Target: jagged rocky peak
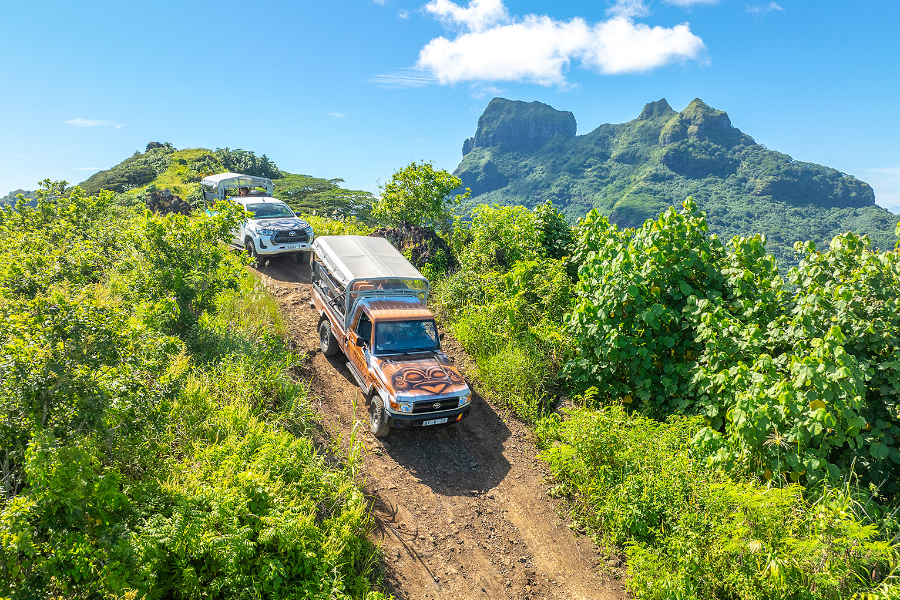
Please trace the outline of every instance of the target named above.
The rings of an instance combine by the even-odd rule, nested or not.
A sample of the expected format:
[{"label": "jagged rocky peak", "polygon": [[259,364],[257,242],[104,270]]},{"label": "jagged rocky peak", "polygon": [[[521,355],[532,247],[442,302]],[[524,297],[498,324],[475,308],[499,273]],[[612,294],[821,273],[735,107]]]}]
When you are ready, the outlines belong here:
[{"label": "jagged rocky peak", "polygon": [[700,99],[696,98],[682,111],[674,115],[663,129],[660,135],[659,145],[663,147],[676,142],[689,139],[700,141],[709,141],[725,147],[731,147],[741,142],[744,136],[740,130],[733,127],[726,112],[711,108]]},{"label": "jagged rocky peak", "polygon": [[665,98],[660,99],[660,100],[646,104],[638,118],[638,120],[649,120],[660,117],[671,117],[677,114],[675,110],[670,106]]},{"label": "jagged rocky peak", "polygon": [[463,151],[464,156],[476,148],[482,147],[486,148],[491,147],[507,151],[525,151],[539,148],[556,135],[572,138],[576,137],[577,125],[573,113],[568,111],[559,111],[548,105],[540,102],[513,101],[501,98],[493,98],[479,119],[476,134],[464,142]]}]

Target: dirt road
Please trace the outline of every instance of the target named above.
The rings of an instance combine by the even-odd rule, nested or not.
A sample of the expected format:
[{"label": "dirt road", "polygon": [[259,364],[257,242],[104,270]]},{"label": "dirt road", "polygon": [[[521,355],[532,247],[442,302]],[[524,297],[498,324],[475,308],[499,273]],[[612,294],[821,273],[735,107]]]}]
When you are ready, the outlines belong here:
[{"label": "dirt road", "polygon": [[[260,270],[263,282],[276,295],[289,321],[289,330],[299,349],[309,352],[312,388],[327,428],[348,441],[355,421],[361,421],[357,429],[368,451],[362,467],[366,493],[374,499],[378,541],[383,546],[386,591],[398,599],[548,599],[583,600],[626,598],[615,575],[618,560],[603,561],[589,538],[575,535],[558,513],[555,501],[547,496],[546,472],[536,452],[530,431],[521,423],[476,395],[469,419],[451,427],[392,432],[384,441],[374,438],[368,431],[366,406],[341,353],[328,359],[319,351],[317,333],[318,314],[310,307],[310,270],[287,260],[276,260]],[[448,334],[442,345],[465,374],[467,356]]]}]

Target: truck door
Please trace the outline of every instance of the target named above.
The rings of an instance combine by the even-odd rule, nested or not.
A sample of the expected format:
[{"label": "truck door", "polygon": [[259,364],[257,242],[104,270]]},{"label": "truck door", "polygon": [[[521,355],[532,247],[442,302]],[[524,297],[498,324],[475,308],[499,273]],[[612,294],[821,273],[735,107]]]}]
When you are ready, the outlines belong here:
[{"label": "truck door", "polygon": [[[346,354],[356,369],[363,380],[368,384],[368,364],[367,362],[368,354],[371,350],[373,327],[372,322],[369,316],[365,311],[363,307],[358,307],[353,319],[350,329],[346,338]],[[364,345],[359,347],[356,340],[361,340]]]}]

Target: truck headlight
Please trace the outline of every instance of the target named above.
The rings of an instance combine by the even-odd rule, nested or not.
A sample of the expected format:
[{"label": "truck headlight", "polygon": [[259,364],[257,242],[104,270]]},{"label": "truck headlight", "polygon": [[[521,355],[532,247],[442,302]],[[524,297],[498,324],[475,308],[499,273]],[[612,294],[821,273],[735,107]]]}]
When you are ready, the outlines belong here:
[{"label": "truck headlight", "polygon": [[399,405],[400,412],[409,413],[413,412],[412,411],[412,404],[408,402],[400,402]]},{"label": "truck headlight", "polygon": [[257,227],[256,229],[255,227],[255,232],[259,235],[265,235],[270,236],[274,234],[274,229],[262,227]]},{"label": "truck headlight", "polygon": [[471,392],[469,392],[459,398],[458,408],[464,406],[470,402],[471,398]]}]

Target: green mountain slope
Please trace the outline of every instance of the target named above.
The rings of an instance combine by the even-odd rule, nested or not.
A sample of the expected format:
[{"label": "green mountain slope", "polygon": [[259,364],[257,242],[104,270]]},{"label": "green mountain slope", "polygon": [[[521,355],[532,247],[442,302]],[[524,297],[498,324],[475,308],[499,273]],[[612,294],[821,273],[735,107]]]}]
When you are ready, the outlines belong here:
[{"label": "green mountain slope", "polygon": [[692,196],[707,213],[711,230],[726,240],[735,235],[766,234],[770,251],[781,259],[793,262],[793,241],[810,239],[821,245],[835,235],[849,231],[867,234],[877,248],[893,248],[896,216],[874,204],[874,193],[868,184],[832,168],[799,161],[756,143],[750,136],[733,127],[727,114],[695,99],[681,112],[674,111],[664,99],[647,104],[637,119],[621,124],[604,124],[586,135],[576,136],[575,115],[538,102],[530,103],[494,98],[479,120],[476,135],[464,141],[462,161],[455,172],[472,191],[471,203],[521,204],[532,207],[551,199],[569,219],[576,220],[594,208],[621,226],[633,227]]}]

